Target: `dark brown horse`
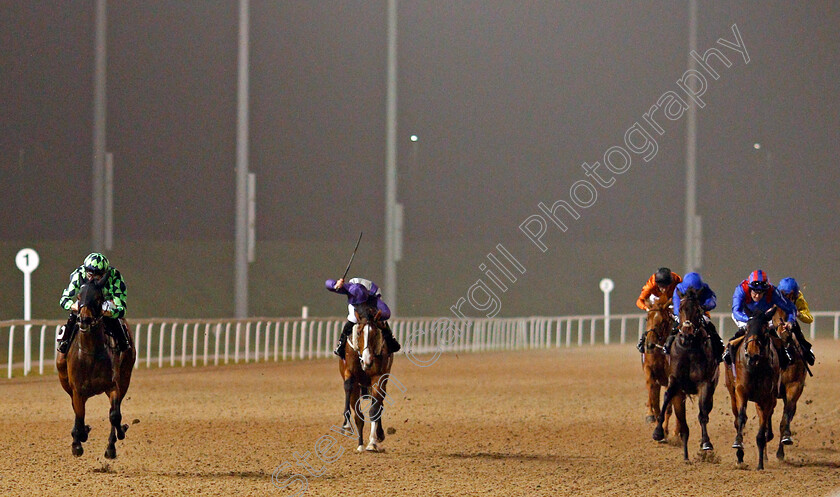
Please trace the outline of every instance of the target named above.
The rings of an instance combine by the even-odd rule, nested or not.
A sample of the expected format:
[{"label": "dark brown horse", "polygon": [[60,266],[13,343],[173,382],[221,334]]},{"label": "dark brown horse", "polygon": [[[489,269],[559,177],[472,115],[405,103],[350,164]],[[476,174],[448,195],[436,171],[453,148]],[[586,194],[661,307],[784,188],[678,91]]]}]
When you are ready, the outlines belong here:
[{"label": "dark brown horse", "polygon": [[75,422],[71,433],[73,438],[72,454],[80,457],[84,451],[82,444],[87,441],[90,428],[85,422],[85,405],[88,398],[104,393],[109,397],[111,406],[109,416],[111,427],[111,432],[104,457],[111,459],[116,458],[115,441],[124,439],[128,425],[121,424],[121,402],[128,389],[135,360],[135,351],[130,333],[129,338],[132,347],[124,352],[118,352],[114,339],[106,334],[103,319],[102,305],[104,301],[101,284],[89,282],[82,285],[78,296],[79,314],[79,331],[76,335],[70,348],[66,354],[57,354],[56,363],[60,382],[65,391],[71,396],[73,409],[75,414]]},{"label": "dark brown horse", "polygon": [[784,445],[789,445],[793,443],[790,424],[796,412],[798,401],[804,389],[806,374],[809,370],[804,358],[804,354],[795,334],[789,326],[783,325],[787,320],[787,314],[779,307],[773,316],[773,322],[782,341],[782,346],[788,350],[791,357],[789,366],[780,372],[780,382],[777,397],[783,399],[784,407],[779,427],[780,441],[776,455],[778,459],[783,460],[785,456]]},{"label": "dark brown horse", "polygon": [[679,423],[679,431],[683,444],[684,461],[689,461],[687,444],[689,431],[686,421],[685,396],[697,394],[699,398],[699,412],[698,419],[701,425],[702,434],[700,448],[705,451],[713,450],[707,431],[709,416],[713,406],[713,395],[719,379],[718,363],[713,354],[713,350],[704,326],[704,312],[701,306],[698,293],[693,289],[688,289],[685,294],[680,293],[680,307],[679,311],[680,327],[670,351],[669,381],[653,435],[654,440],[664,440],[663,418],[668,406],[673,402],[675,414]]},{"label": "dark brown horse", "polygon": [[[392,356],[382,335],[382,329],[384,324],[375,319],[374,310],[367,306],[359,306],[356,312],[357,322],[345,346],[345,359],[339,359],[339,369],[344,382],[345,397],[344,418],[344,429],[358,434],[358,452],[366,451],[379,452],[378,444],[386,439],[382,424],[382,418],[387,385],[392,363]],[[366,418],[362,410],[362,401],[367,401],[371,403],[369,411],[371,429],[368,446],[364,447],[363,432]]]},{"label": "dark brown horse", "polygon": [[776,403],[780,375],[779,360],[768,325],[775,308],[751,315],[747,323],[747,330],[744,336],[732,342],[733,352],[732,365],[725,368],[725,383],[730,395],[732,411],[735,418],[736,437],[732,447],[736,449],[738,463],[743,464],[743,430],[747,420],[747,402],[755,402],[758,418],[758,425],[756,439],[759,455],[757,470],[764,470],[764,464],[766,444],[773,439],[772,418]]},{"label": "dark brown horse", "polygon": [[[663,346],[672,328],[673,321],[670,308],[671,300],[662,298],[652,304],[647,314],[647,329],[645,333],[644,352],[642,359],[642,364],[648,395],[648,399],[646,403],[646,416],[645,421],[649,423],[655,422],[660,412],[660,389],[668,386],[668,359],[663,350]],[[672,409],[670,405],[665,415],[664,430],[667,434]],[[673,437],[679,436],[678,424],[674,424]]]}]

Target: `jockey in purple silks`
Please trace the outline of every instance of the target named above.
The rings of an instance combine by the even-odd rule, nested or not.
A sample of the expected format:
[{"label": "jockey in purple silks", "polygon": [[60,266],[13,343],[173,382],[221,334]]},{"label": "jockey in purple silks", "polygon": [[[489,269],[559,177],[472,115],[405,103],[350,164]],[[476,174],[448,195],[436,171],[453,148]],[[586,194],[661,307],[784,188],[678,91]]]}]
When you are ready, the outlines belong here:
[{"label": "jockey in purple silks", "polygon": [[325,286],[327,290],[348,296],[348,320],[344,326],[336,348],[333,353],[344,360],[346,341],[357,321],[355,311],[357,306],[367,304],[376,311],[376,320],[383,322],[383,337],[386,341],[390,353],[397,353],[401,347],[394,337],[391,329],[387,321],[391,315],[390,310],[382,299],[378,286],[370,280],[359,278],[353,278],[347,281],[342,278],[338,280],[326,279]]}]

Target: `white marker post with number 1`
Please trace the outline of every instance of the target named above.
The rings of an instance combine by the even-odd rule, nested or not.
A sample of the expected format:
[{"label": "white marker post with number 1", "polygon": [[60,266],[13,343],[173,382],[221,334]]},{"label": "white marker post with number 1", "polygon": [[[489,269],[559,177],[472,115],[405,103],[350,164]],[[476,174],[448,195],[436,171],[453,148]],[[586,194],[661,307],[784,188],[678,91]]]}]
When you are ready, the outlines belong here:
[{"label": "white marker post with number 1", "polygon": [[[28,321],[31,320],[31,273],[39,266],[39,257],[36,251],[30,248],[24,248],[17,253],[15,260],[17,267],[24,273],[24,288],[23,292],[24,302],[24,320]],[[26,325],[24,333],[24,375],[27,375],[31,368],[31,325]],[[12,373],[12,345],[10,336],[9,359],[9,369],[8,374],[11,379]]]}]

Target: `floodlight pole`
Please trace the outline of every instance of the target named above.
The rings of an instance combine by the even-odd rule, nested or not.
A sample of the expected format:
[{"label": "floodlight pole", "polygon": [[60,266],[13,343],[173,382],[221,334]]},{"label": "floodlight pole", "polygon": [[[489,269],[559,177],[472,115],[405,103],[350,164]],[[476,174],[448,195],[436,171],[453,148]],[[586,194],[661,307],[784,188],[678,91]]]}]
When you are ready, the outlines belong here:
[{"label": "floodlight pole", "polygon": [[105,166],[106,134],[106,61],[107,52],[106,47],[107,19],[106,0],[97,0],[95,6],[95,58],[94,91],[93,147],[92,181],[92,195],[93,199],[91,225],[91,247],[93,251],[103,252],[105,233],[105,180],[104,176]]},{"label": "floodlight pole", "polygon": [[[702,241],[700,230],[700,221],[696,213],[696,106],[692,98],[690,99],[687,114],[686,174],[685,215],[685,273],[692,272],[699,268],[700,264],[699,257]],[[696,60],[690,54],[696,51],[697,25],[697,0],[690,0],[689,5],[689,70],[696,70]]]},{"label": "floodlight pole", "polygon": [[237,110],[236,184],[235,248],[234,283],[234,313],[236,318],[243,318],[248,316],[248,187],[249,182],[248,169],[248,55],[249,21],[249,0],[240,0],[239,5],[238,71]]},{"label": "floodlight pole", "polygon": [[397,272],[396,268],[397,252],[397,176],[396,151],[397,119],[397,0],[388,0],[388,24],[387,37],[388,41],[387,62],[386,131],[386,185],[385,214],[385,285],[382,291],[386,296],[392,314],[397,315]]}]

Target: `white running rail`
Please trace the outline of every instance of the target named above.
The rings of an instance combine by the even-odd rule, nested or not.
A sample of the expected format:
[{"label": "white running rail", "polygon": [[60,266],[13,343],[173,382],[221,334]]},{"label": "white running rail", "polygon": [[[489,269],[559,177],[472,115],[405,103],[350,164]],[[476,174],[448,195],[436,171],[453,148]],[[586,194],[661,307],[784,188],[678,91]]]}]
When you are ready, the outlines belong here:
[{"label": "white running rail", "polygon": [[[237,363],[329,358],[344,324],[344,318],[283,318],[205,319],[154,318],[130,321],[137,353],[136,368],[201,366]],[[445,352],[469,352],[564,347],[618,343],[634,342],[645,329],[645,314],[641,313],[611,315],[607,327],[603,315],[587,315],[556,317],[469,318],[455,322],[461,332],[453,337],[441,335],[440,318],[396,318],[390,320],[392,328],[404,351],[410,346],[414,355],[433,353],[438,350]],[[38,375],[54,371],[55,337],[63,321],[14,320],[0,322],[0,358],[7,357],[7,377],[12,378],[14,374],[27,375],[33,371],[33,360],[37,362]],[[836,341],[840,338],[840,311],[812,312],[815,320],[810,326],[810,338],[826,337],[830,328]],[[720,335],[725,339],[734,333],[736,327],[727,313],[711,313]],[[38,354],[33,359],[33,333],[38,345]]]}]

